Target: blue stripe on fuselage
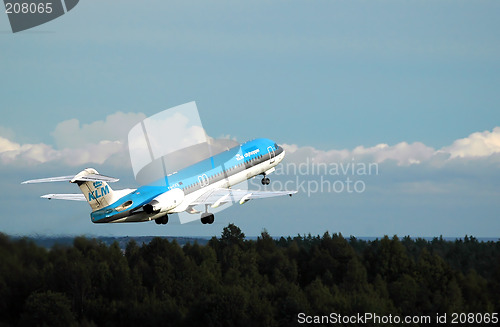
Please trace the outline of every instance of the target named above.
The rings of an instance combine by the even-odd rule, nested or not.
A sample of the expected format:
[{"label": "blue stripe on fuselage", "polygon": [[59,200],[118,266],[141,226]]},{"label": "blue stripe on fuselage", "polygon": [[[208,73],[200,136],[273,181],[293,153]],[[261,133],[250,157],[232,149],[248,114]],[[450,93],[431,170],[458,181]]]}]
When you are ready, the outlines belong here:
[{"label": "blue stripe on fuselage", "polygon": [[275,151],[277,150],[276,143],[268,139],[261,138],[246,142],[195,164],[180,170],[176,173],[158,180],[150,184],[139,187],[137,190],[121,198],[117,201],[109,206],[94,212],[91,215],[93,223],[103,219],[108,220],[119,213],[114,209],[127,201],[133,201],[133,205],[127,209],[127,212],[138,208],[148,203],[157,196],[174,188],[181,188],[187,194],[199,189],[195,187],[199,182],[203,180],[203,174],[207,177],[220,176],[226,178],[232,174],[231,170],[243,163],[247,163],[258,157],[269,154],[268,148],[271,147]]}]

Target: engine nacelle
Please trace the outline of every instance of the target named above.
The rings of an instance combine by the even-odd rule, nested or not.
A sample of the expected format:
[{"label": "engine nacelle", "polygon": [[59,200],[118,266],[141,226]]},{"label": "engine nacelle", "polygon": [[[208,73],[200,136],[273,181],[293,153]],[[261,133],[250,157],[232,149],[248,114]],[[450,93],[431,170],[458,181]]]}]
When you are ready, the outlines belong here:
[{"label": "engine nacelle", "polygon": [[184,199],[184,192],[178,188],[173,189],[168,191],[158,196],[152,200],[147,204],[143,206],[144,211],[149,214],[156,213],[162,213],[172,209],[181,204]]}]

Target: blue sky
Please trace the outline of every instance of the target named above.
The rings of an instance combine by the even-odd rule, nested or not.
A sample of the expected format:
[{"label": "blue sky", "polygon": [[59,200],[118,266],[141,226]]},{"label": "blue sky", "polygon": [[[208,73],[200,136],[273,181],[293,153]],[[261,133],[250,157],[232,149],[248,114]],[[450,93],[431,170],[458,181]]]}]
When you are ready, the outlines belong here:
[{"label": "blue sky", "polygon": [[[142,3],[112,0],[108,1],[81,1],[72,11],[57,19],[28,31],[12,34],[6,15],[0,15],[0,104],[2,112],[0,123],[0,176],[4,181],[0,201],[4,210],[0,219],[0,230],[10,234],[173,235],[216,235],[232,220],[249,235],[257,235],[266,227],[272,235],[319,234],[326,230],[359,236],[402,235],[425,236],[500,236],[499,154],[500,98],[500,4],[496,1],[264,1],[149,1]],[[88,166],[95,166],[101,173],[122,178],[116,188],[133,186],[132,174],[122,148],[111,148],[100,141],[120,141],[133,121],[194,99],[197,103],[204,126],[211,136],[229,135],[240,141],[263,136],[289,146],[288,162],[299,164],[310,157],[325,163],[357,161],[376,162],[380,168],[377,176],[353,176],[366,182],[366,191],[361,194],[318,192],[312,196],[256,201],[220,213],[214,226],[99,225],[90,224],[88,204],[42,201],[37,195],[53,192],[77,192],[68,185],[17,185],[25,179],[75,173]],[[289,174],[274,177],[276,181],[297,180]],[[313,181],[322,176],[301,176],[302,180]],[[37,151],[26,154],[28,144]]]}]

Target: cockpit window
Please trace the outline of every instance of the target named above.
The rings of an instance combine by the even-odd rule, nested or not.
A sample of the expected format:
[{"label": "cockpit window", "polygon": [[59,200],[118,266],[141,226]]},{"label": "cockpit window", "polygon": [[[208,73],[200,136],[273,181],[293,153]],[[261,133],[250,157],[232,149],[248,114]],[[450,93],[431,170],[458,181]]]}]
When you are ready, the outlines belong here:
[{"label": "cockpit window", "polygon": [[277,143],[274,144],[274,145],[274,146],[277,151],[278,147]]}]

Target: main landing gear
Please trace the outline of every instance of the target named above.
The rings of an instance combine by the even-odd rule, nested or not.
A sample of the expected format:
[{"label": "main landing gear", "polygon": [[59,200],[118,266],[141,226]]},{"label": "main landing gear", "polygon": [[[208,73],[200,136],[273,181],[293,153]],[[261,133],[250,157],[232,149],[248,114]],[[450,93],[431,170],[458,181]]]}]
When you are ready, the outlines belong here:
[{"label": "main landing gear", "polygon": [[165,216],[155,219],[155,223],[159,225],[162,224],[167,224],[168,222],[168,215],[165,215]]},{"label": "main landing gear", "polygon": [[207,212],[202,214],[201,219],[202,224],[212,224],[214,221],[214,215],[210,213]]},{"label": "main landing gear", "polygon": [[263,177],[261,181],[262,185],[269,185],[270,183],[270,179],[266,177]]}]

